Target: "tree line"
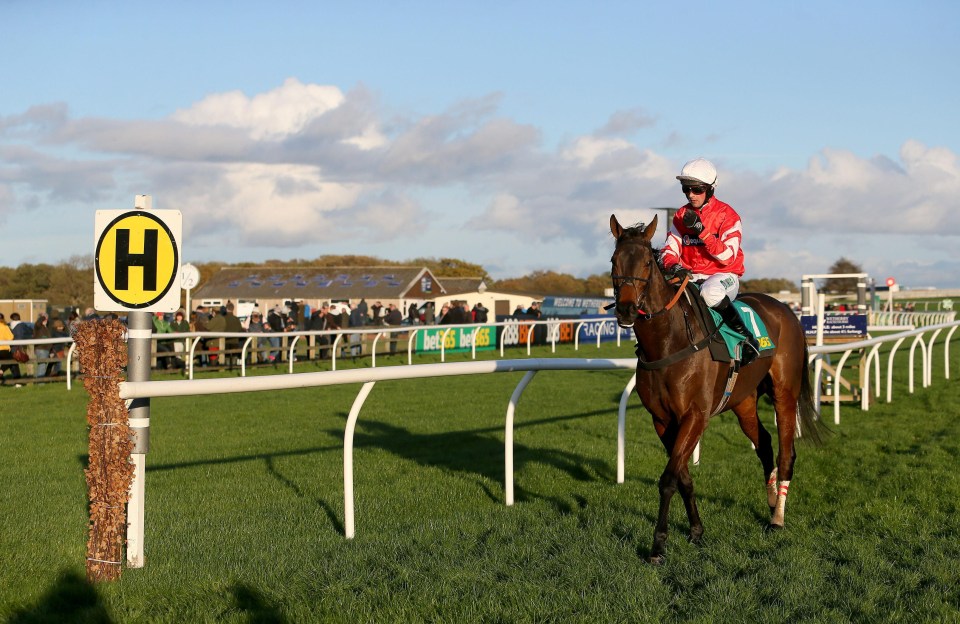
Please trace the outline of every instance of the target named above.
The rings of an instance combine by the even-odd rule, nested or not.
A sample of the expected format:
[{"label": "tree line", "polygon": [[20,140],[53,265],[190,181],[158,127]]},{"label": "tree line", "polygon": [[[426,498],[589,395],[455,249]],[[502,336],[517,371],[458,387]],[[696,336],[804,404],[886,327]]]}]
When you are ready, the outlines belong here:
[{"label": "tree line", "polygon": [[[363,255],[324,255],[312,260],[302,259],[285,260],[273,259],[262,262],[227,263],[223,262],[195,263],[200,273],[201,284],[225,267],[305,267],[316,268],[362,266],[426,266],[436,277],[482,277],[489,289],[563,295],[581,295],[600,296],[611,286],[609,273],[596,274],[583,278],[552,271],[536,271],[526,276],[493,280],[481,265],[451,258],[416,258],[401,262]],[[57,264],[22,264],[14,268],[0,266],[0,299],[32,299],[47,300],[50,305],[84,309],[93,305],[94,258],[90,255],[73,257]],[[799,283],[783,278],[744,279],[740,291],[776,293],[783,291],[798,292]],[[830,273],[860,272],[859,267],[844,257],[831,268]],[[830,282],[830,288],[842,288],[846,285]]]}]

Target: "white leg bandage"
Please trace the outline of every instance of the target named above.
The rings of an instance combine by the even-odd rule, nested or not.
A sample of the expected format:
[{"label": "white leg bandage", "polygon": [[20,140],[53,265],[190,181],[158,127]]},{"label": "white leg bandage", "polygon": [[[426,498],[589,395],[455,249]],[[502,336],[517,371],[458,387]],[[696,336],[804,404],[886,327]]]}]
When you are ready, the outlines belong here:
[{"label": "white leg bandage", "polygon": [[777,468],[774,468],[767,482],[766,489],[767,487],[768,504],[771,508],[775,507],[777,503],[778,492],[777,483]]},{"label": "white leg bandage", "polygon": [[784,522],[785,505],[790,485],[790,481],[780,481],[779,483],[777,501],[773,517],[771,523],[779,526],[783,526]]}]

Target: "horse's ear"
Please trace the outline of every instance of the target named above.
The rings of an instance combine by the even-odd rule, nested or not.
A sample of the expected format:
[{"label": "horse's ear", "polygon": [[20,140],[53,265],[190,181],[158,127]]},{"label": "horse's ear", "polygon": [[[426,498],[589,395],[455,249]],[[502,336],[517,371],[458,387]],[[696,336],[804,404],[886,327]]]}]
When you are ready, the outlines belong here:
[{"label": "horse's ear", "polygon": [[622,226],[619,223],[615,215],[613,213],[610,218],[610,227],[612,235],[615,239],[619,239],[622,234],[623,230]]},{"label": "horse's ear", "polygon": [[644,230],[644,236],[648,242],[651,240],[656,230],[658,219],[658,215],[655,215],[650,223]]}]

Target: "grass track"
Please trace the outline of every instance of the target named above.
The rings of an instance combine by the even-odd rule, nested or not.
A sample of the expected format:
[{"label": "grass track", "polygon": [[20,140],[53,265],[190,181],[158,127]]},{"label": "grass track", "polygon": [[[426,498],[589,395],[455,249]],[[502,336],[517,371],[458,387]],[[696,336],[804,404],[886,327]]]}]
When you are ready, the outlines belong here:
[{"label": "grass track", "polygon": [[[355,449],[356,540],[343,539],[342,440],[344,421],[359,386],[153,401],[151,450],[148,456],[146,568],[125,571],[120,582],[90,586],[82,579],[85,544],[85,392],[56,385],[0,390],[0,478],[5,485],[0,511],[0,618],[13,622],[72,621],[381,622],[566,621],[960,621],[960,518],[958,384],[943,379],[941,350],[932,387],[907,395],[904,375],[897,379],[893,404],[877,404],[868,412],[844,406],[841,424],[821,449],[801,444],[784,532],[765,534],[767,515],[759,464],[731,414],[714,419],[705,436],[702,465],[692,470],[707,534],[699,548],[685,542],[686,520],[679,497],[674,501],[667,563],[659,569],[645,564],[657,508],[656,481],[666,461],[645,414],[634,397],[628,421],[627,482],[616,486],[616,406],[628,372],[541,372],[518,405],[515,434],[516,506],[506,509],[503,502],[503,422],[506,403],[521,373],[378,383],[360,416]],[[557,352],[557,357],[623,357],[613,347]],[[772,412],[764,406],[763,421],[772,427]]]}]

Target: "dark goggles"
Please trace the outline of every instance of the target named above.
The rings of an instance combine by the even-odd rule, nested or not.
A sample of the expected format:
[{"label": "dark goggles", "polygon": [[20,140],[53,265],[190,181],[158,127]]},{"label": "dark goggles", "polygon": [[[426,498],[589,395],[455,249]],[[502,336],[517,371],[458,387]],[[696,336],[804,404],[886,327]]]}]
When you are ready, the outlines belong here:
[{"label": "dark goggles", "polygon": [[706,193],[709,187],[701,185],[682,185],[682,191],[685,195],[690,194],[698,195]]}]

